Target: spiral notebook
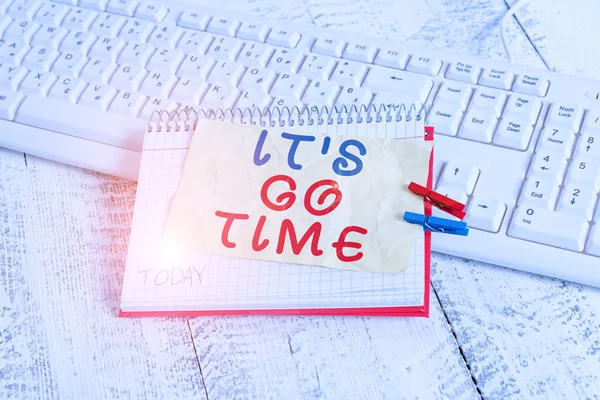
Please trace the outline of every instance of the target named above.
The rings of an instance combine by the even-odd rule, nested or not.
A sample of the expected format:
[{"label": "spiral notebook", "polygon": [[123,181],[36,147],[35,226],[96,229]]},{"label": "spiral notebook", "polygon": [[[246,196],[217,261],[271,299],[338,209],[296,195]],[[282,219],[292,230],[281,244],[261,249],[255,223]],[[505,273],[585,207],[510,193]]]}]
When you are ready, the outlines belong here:
[{"label": "spiral notebook", "polygon": [[[325,267],[236,258],[189,252],[182,254],[157,254],[156,249],[165,227],[171,201],[178,189],[196,122],[203,118],[216,119],[243,124],[289,127],[309,133],[315,132],[336,135],[382,137],[403,140],[433,140],[433,128],[425,125],[424,111],[411,106],[390,106],[331,109],[323,108],[244,110],[191,110],[155,113],[145,133],[137,191],[119,314],[120,317],[225,315],[244,314],[418,316],[429,316],[430,231],[419,231],[415,238],[408,268],[400,274],[375,273],[334,269]],[[432,189],[433,150],[429,162],[427,186]],[[423,201],[422,214],[431,215],[431,206]]]}]

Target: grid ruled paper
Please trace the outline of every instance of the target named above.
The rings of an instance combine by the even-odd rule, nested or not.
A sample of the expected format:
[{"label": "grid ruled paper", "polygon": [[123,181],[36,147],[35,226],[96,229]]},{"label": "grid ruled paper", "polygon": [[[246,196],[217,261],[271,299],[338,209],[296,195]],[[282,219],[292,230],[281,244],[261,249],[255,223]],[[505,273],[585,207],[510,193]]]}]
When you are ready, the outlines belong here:
[{"label": "grid ruled paper", "polygon": [[[423,306],[424,292],[424,235],[421,230],[416,237],[409,267],[401,274],[386,274],[332,269],[327,267],[277,263],[260,260],[242,259],[198,253],[185,253],[161,248],[161,235],[169,210],[170,202],[178,188],[193,131],[146,132],[141,163],[121,304],[122,311],[170,311],[193,310],[262,309]],[[310,132],[355,136],[392,137],[409,140],[424,140],[424,120],[369,122],[364,119],[360,122],[342,123],[335,121],[292,127]]]}]

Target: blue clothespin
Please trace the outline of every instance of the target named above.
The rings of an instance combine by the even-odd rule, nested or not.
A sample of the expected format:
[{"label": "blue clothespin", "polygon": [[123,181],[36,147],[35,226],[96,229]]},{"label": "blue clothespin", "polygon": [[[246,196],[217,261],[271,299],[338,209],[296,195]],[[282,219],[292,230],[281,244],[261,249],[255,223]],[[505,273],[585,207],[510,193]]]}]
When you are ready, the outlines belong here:
[{"label": "blue clothespin", "polygon": [[411,212],[405,212],[404,216],[404,220],[410,223],[422,225],[425,230],[435,232],[467,236],[469,231],[465,222],[459,221],[454,221],[437,217],[424,215]]}]

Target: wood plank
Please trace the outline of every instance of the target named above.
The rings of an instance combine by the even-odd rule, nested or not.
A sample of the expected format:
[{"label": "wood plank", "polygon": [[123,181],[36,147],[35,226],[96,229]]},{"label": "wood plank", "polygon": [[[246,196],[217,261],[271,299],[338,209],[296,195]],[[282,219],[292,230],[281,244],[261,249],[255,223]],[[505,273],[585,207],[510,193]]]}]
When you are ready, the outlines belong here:
[{"label": "wood plank", "polygon": [[184,397],[205,398],[205,393],[187,322],[181,319],[134,320],[117,318],[130,223],[135,192],[133,183],[30,157],[25,165],[23,154],[0,149],[0,344],[0,398],[33,398]]}]

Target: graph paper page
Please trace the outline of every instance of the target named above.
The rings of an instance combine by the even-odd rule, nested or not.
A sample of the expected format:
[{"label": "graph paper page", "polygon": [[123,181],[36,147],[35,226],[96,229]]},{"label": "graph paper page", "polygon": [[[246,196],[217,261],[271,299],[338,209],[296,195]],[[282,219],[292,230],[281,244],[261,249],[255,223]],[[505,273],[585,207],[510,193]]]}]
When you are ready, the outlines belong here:
[{"label": "graph paper page", "polygon": [[[415,239],[409,266],[403,274],[383,274],[341,270],[315,266],[276,263],[267,261],[232,258],[199,253],[184,253],[161,248],[161,236],[169,212],[170,202],[178,188],[193,131],[166,132],[163,128],[163,132],[147,132],[144,144],[121,304],[122,311],[163,311],[253,309],[326,308],[409,306],[423,306],[425,289],[424,246],[424,234],[420,230]],[[363,122],[304,125],[304,131],[354,136],[391,137],[408,140],[423,140],[424,130],[423,121]]]}]

